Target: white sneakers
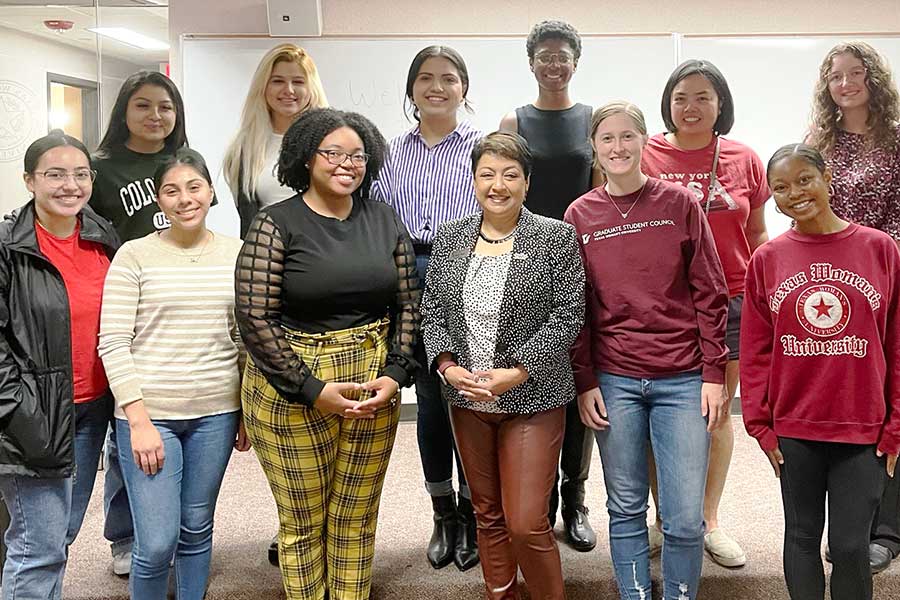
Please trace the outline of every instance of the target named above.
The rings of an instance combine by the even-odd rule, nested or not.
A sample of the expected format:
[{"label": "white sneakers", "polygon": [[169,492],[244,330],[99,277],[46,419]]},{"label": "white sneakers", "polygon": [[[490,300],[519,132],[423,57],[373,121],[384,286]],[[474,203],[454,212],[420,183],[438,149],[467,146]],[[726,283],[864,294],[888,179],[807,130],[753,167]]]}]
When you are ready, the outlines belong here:
[{"label": "white sneakers", "polygon": [[746,563],[746,556],[740,545],[721,528],[718,528],[704,535],[704,545],[705,549],[709,554],[713,561],[723,567],[732,568],[743,567]]},{"label": "white sneakers", "polygon": [[[704,546],[711,559],[721,566],[729,568],[737,568],[746,565],[746,556],[740,545],[720,527],[704,535]],[[654,524],[649,524],[648,528],[649,544],[649,555],[652,559],[660,554],[664,539],[662,531]]]},{"label": "white sneakers", "polygon": [[116,576],[129,576],[131,565],[131,550],[126,551],[113,552],[113,571]]}]

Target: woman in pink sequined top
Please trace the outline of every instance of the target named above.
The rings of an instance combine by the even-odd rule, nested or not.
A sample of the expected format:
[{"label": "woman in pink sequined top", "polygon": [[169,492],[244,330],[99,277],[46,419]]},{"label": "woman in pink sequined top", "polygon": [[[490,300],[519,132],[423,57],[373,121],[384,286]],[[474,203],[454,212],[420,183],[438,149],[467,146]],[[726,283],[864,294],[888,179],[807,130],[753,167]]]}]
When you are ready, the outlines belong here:
[{"label": "woman in pink sequined top", "polygon": [[[873,47],[863,42],[841,43],[830,50],[821,64],[813,102],[812,125],[807,142],[821,151],[829,164],[833,177],[831,199],[832,210],[840,217],[888,233],[900,246],[900,96],[886,61]],[[900,476],[888,479],[870,531],[869,542],[869,562],[873,574],[885,570],[900,553]]]},{"label": "woman in pink sequined top", "polygon": [[830,50],[821,64],[813,102],[812,127],[807,141],[821,151],[830,165],[833,175],[832,207],[838,215],[854,222],[884,231],[900,242],[900,119],[900,98],[891,73],[883,57],[870,45],[860,42],[839,44]]}]

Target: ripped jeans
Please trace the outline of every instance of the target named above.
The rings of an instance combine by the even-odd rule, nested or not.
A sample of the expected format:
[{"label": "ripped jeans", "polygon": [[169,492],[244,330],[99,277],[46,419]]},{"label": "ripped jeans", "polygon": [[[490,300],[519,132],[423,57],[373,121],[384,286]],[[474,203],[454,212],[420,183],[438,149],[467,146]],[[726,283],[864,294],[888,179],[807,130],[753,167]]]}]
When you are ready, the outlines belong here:
[{"label": "ripped jeans", "polygon": [[652,440],[656,460],[664,540],[662,556],[663,600],[694,600],[697,596],[703,558],[703,508],[709,444],[706,419],[701,415],[701,378],[699,373],[688,373],[656,379],[640,379],[599,372],[599,384],[608,413],[610,428],[596,432],[607,490],[611,554],[620,595],[623,600],[651,600],[651,584],[647,519],[649,484],[648,471],[648,440]]}]

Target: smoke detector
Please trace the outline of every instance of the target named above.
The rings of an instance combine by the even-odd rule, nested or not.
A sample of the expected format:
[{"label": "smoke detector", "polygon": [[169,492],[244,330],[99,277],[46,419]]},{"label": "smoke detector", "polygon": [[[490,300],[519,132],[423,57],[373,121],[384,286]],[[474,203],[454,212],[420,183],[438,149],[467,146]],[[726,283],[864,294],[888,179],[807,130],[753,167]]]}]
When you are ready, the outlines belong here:
[{"label": "smoke detector", "polygon": [[74,21],[55,19],[43,21],[44,26],[48,29],[58,34],[64,33],[72,29],[74,25]]}]

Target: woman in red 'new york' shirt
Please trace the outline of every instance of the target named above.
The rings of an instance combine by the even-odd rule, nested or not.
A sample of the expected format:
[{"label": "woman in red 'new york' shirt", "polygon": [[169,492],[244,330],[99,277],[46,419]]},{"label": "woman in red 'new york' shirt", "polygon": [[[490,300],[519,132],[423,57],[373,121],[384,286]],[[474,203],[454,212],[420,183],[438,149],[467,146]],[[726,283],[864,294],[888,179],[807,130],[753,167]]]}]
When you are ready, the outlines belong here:
[{"label": "woman in red 'new york' shirt", "polygon": [[822,600],[826,584],[819,549],[828,503],[830,552],[834,565],[831,580],[831,598],[872,599],[872,578],[869,561],[869,530],[887,474],[892,476],[900,447],[900,251],[887,234],[839,219],[831,209],[829,189],[832,177],[819,151],[805,144],[792,144],[777,150],[768,164],[768,176],[779,210],[794,220],[794,228],[763,246],[751,258],[746,283],[746,297],[741,326],[741,402],[747,431],[759,441],[781,481],[785,518],[784,573],[792,600]]},{"label": "woman in red 'new york' shirt", "polygon": [[[727,282],[729,299],[726,341],[728,348],[726,382],[729,404],[734,396],[739,376],[739,330],[747,264],[753,251],[768,239],[764,216],[764,205],[770,195],[762,162],[753,150],[740,142],[723,137],[730,132],[734,122],[734,104],[727,81],[718,68],[708,61],[692,59],[684,62],[674,70],[665,86],[662,97],[662,115],[667,131],[651,137],[642,155],[642,171],[650,176],[680,184],[688,189],[706,213]],[[745,564],[746,556],[739,544],[719,525],[718,512],[734,447],[734,434],[728,410],[723,425],[712,432],[709,464],[704,501],[704,517],[707,527],[704,544],[711,557],[723,567],[739,567]],[[656,528],[651,530],[651,551],[658,550],[660,521],[658,515]]]}]

